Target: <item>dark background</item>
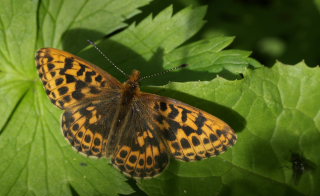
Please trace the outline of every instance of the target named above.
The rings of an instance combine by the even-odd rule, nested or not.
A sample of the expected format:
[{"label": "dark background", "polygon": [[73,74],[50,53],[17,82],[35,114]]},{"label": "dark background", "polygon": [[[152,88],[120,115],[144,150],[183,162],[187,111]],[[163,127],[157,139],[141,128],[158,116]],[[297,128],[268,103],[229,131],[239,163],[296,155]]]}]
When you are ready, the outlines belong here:
[{"label": "dark background", "polygon": [[190,41],[199,40],[208,37],[220,35],[235,36],[236,38],[230,48],[252,51],[252,57],[267,66],[271,66],[278,60],[286,64],[295,64],[303,60],[305,61],[307,65],[313,67],[320,64],[320,53],[319,49],[320,41],[320,14],[314,0],[172,0],[152,1],[149,5],[142,8],[142,13],[128,21],[130,23],[134,21],[138,22],[150,14],[154,16],[163,9],[172,4],[175,12],[187,6],[192,6],[208,5],[207,14],[205,18],[207,22],[200,32],[195,35]]}]

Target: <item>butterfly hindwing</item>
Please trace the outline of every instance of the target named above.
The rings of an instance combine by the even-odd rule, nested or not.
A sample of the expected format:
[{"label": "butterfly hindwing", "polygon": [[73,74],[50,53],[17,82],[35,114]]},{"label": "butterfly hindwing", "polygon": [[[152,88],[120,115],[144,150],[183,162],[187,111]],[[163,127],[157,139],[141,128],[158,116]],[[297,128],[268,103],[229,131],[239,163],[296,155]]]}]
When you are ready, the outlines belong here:
[{"label": "butterfly hindwing", "polygon": [[150,116],[150,108],[146,107],[139,99],[135,99],[127,111],[126,119],[124,119],[117,133],[117,137],[119,140],[112,156],[112,161],[113,165],[125,174],[132,177],[139,178],[143,178],[152,177],[159,174],[161,172],[167,167],[169,160],[167,148],[165,142],[159,134],[158,128],[154,126],[153,120]]},{"label": "butterfly hindwing", "polygon": [[201,110],[176,100],[165,97],[145,93],[145,99],[149,100],[149,107],[153,108],[153,120],[160,131],[172,155],[177,159],[185,161],[189,161],[198,160],[213,156],[219,155],[235,144],[237,137],[231,127],[221,120]]},{"label": "butterfly hindwing", "polygon": [[43,48],[38,51],[36,57],[37,68],[41,80],[51,101],[57,106],[62,109],[67,108],[75,104],[78,104],[82,102],[86,99],[99,96],[103,93],[104,89],[113,89],[120,88],[121,83],[111,76],[96,66],[78,57],[67,52],[51,48]]},{"label": "butterfly hindwing", "polygon": [[167,153],[167,149],[164,142],[153,134],[151,130],[146,130],[141,133],[141,135],[136,137],[132,137],[131,141],[125,145],[126,144],[121,144],[116,151],[112,159],[112,164],[122,172],[127,175],[132,177],[139,178],[144,178],[153,177],[159,174],[167,167],[169,162],[169,158]]},{"label": "butterfly hindwing", "polygon": [[119,97],[119,93],[113,92],[109,94],[108,99],[102,100],[97,99],[82,105],[76,106],[66,110],[62,116],[62,130],[65,137],[76,150],[89,156],[93,156],[100,157],[106,155],[105,146],[107,145],[108,137],[111,127],[112,119],[113,121],[114,116],[113,116],[117,109],[118,108],[114,106],[118,104]]}]

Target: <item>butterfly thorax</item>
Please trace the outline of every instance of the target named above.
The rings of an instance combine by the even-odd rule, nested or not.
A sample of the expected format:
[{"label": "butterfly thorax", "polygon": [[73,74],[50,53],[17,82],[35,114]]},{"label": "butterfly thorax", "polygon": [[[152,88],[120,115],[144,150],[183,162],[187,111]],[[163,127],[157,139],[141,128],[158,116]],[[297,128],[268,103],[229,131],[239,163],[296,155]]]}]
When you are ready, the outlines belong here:
[{"label": "butterfly thorax", "polygon": [[121,103],[122,105],[126,105],[130,104],[134,96],[138,94],[140,91],[139,83],[140,77],[140,72],[136,70],[133,70],[133,71],[129,78],[123,85]]}]

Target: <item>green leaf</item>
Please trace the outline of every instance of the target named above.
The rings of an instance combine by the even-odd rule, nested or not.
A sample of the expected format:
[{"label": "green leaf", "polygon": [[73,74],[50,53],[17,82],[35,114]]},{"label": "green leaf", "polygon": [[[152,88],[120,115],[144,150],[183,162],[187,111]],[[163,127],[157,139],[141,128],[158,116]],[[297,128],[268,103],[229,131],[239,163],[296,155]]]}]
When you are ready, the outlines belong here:
[{"label": "green leaf", "polygon": [[81,1],[73,0],[63,1],[65,0],[51,1],[46,0],[39,4],[38,24],[40,28],[38,30],[38,47],[48,46],[56,48],[61,48],[62,46],[69,51],[75,53],[87,45],[86,40],[91,39],[93,40],[100,39],[107,34],[127,25],[123,21],[135,15],[140,12],[136,8],[146,4],[151,0],[140,0],[132,1],[122,0],[114,1],[110,0],[106,1],[98,0],[100,1]]},{"label": "green leaf", "polygon": [[317,7],[320,12],[320,0],[314,0]]},{"label": "green leaf", "polygon": [[[313,163],[315,168],[319,167],[320,160],[318,153],[320,149],[320,106],[319,102],[320,96],[320,68],[308,68],[304,63],[291,66],[278,63],[271,68],[261,68],[252,71],[248,69],[243,80],[228,81],[222,78],[217,78],[209,82],[197,82],[171,83],[160,88],[152,88],[154,92],[173,97],[203,109],[221,118],[227,122],[235,129],[239,136],[238,141],[233,148],[222,155],[204,161],[188,163],[175,163],[167,170],[166,174],[155,179],[141,181],[138,185],[150,195],[193,195],[197,193],[201,195],[287,195],[316,195],[320,194],[319,183],[319,170],[313,169],[307,170],[307,162],[302,162],[305,168],[302,172],[301,178],[296,184],[293,179],[296,171],[292,169],[291,153],[299,153],[307,160]],[[217,186],[213,191],[212,186]]]},{"label": "green leaf", "polygon": [[[177,47],[187,40],[197,32],[198,32],[204,23],[203,19],[206,9],[205,7],[200,7],[194,8],[190,7],[186,8],[172,16],[172,7],[168,7],[157,15],[156,17],[149,16],[137,25],[133,24],[129,26],[126,30],[112,37],[111,39],[102,41],[98,46],[114,61],[116,65],[120,65],[126,72],[130,72],[133,69],[138,69],[143,71],[143,75],[150,73],[156,73],[163,70],[163,56]],[[87,51],[79,54],[88,59],[92,59],[95,64],[104,65],[105,61],[95,49]],[[110,65],[107,69],[114,75],[121,77],[118,71],[113,72],[114,68]]]},{"label": "green leaf", "polygon": [[[138,69],[142,71],[142,75],[146,75],[156,73],[184,64],[189,64],[188,68],[184,69],[182,74],[169,73],[160,78],[153,78],[149,79],[144,83],[156,85],[163,84],[170,80],[178,81],[203,80],[210,80],[219,74],[225,77],[236,78],[252,63],[254,67],[262,67],[260,65],[249,58],[250,52],[237,50],[222,50],[228,46],[233,41],[233,37],[215,37],[179,47],[185,41],[195,34],[201,28],[204,23],[203,19],[206,9],[205,7],[198,7],[194,8],[190,7],[186,8],[172,16],[172,7],[168,7],[153,18],[150,16],[137,25],[132,25],[124,31],[114,36],[110,39],[102,41],[98,45],[100,49],[106,53],[109,58],[113,60],[116,65],[120,65],[128,73],[134,69]],[[80,55],[87,59],[91,59],[95,64],[104,65],[106,60],[94,49],[81,52]],[[119,76],[116,78],[124,78],[110,65],[104,67],[113,75]],[[180,77],[183,75],[188,77]]]},{"label": "green leaf", "polygon": [[[107,195],[130,194],[134,190],[125,182],[126,178],[108,164],[106,159],[96,160],[87,158],[73,151],[60,132],[60,118],[61,112],[50,103],[44,91],[36,72],[34,54],[39,47],[59,47],[63,46],[75,51],[74,45],[78,43],[77,38],[84,39],[80,45],[85,45],[86,31],[80,29],[94,27],[96,34],[90,34],[92,39],[97,39],[125,25],[124,20],[139,12],[137,8],[148,3],[148,0],[133,1],[125,3],[121,1],[78,1],[74,0],[62,1],[27,1],[17,0],[11,1],[5,0],[0,7],[1,26],[0,31],[0,79],[0,109],[2,117],[0,121],[1,132],[0,143],[0,151],[2,155],[0,159],[0,195],[70,195],[74,194],[87,195]],[[74,44],[68,45],[67,41],[63,42],[67,34],[73,31],[77,31],[77,37],[73,39]],[[101,22],[98,26],[96,20]]]}]

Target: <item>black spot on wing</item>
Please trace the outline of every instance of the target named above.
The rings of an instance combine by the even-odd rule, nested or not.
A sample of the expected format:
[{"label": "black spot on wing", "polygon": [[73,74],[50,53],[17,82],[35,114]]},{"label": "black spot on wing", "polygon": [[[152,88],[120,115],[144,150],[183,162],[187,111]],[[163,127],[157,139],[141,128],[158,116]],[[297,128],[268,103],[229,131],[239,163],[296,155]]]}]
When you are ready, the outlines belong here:
[{"label": "black spot on wing", "polygon": [[134,163],[137,161],[137,157],[135,155],[131,155],[129,158],[129,162]]},{"label": "black spot on wing", "polygon": [[68,95],[66,96],[65,97],[64,95],[63,100],[68,103],[69,102],[71,101],[71,97]]},{"label": "black spot on wing", "polygon": [[163,134],[164,134],[165,139],[169,140],[170,141],[175,141],[177,139],[175,134],[171,131],[169,130],[164,130]]},{"label": "black spot on wing", "polygon": [[61,75],[65,75],[67,73],[64,73],[68,70],[66,68],[62,68],[61,70],[60,68],[59,74]]},{"label": "black spot on wing", "polygon": [[180,150],[181,149],[179,144],[176,142],[174,142],[171,144],[174,149],[176,150]]},{"label": "black spot on wing", "polygon": [[96,72],[95,71],[89,72],[89,71],[85,73],[85,81],[90,83],[91,81],[92,83],[92,76],[96,75]]},{"label": "black spot on wing", "polygon": [[84,94],[78,91],[74,91],[73,93],[72,91],[72,97],[77,100],[81,100],[84,96]]},{"label": "black spot on wing", "polygon": [[151,165],[152,164],[152,160],[151,156],[148,156],[147,159],[147,165]]},{"label": "black spot on wing", "polygon": [[139,165],[142,165],[140,166],[144,165],[144,159],[140,159],[139,161]]},{"label": "black spot on wing", "polygon": [[208,138],[204,138],[203,141],[204,144],[208,144],[210,142]]},{"label": "black spot on wing", "polygon": [[88,85],[84,82],[80,80],[77,80],[75,88],[77,89],[75,90],[80,90]]},{"label": "black spot on wing", "polygon": [[74,62],[73,58],[66,58],[65,61],[65,68],[67,69],[71,69],[73,66],[73,62]]},{"label": "black spot on wing", "polygon": [[71,83],[76,81],[76,78],[74,76],[67,74],[64,76],[66,77],[66,81],[67,83]]},{"label": "black spot on wing", "polygon": [[192,139],[192,143],[195,147],[196,146],[200,145],[200,142],[197,137],[193,136]]},{"label": "black spot on wing", "polygon": [[170,130],[171,130],[175,133],[177,133],[177,131],[180,127],[181,128],[180,124],[177,122],[170,119],[167,119],[167,123],[169,124]]},{"label": "black spot on wing", "polygon": [[160,153],[160,155],[159,156],[155,156],[155,164],[156,162],[155,168],[157,169],[159,168],[161,173],[162,169],[163,170],[168,163],[169,159],[168,160],[168,155],[165,153]]},{"label": "black spot on wing", "polygon": [[210,141],[213,142],[217,141],[218,139],[216,135],[212,134],[210,134]]},{"label": "black spot on wing", "polygon": [[117,162],[119,164],[123,164],[125,162],[121,159],[117,158],[115,158],[115,162]]},{"label": "black spot on wing", "polygon": [[160,102],[160,110],[165,111],[167,110],[167,104],[164,102]]},{"label": "black spot on wing", "polygon": [[48,54],[46,54],[45,53],[44,58],[47,58],[48,62],[52,62],[53,61],[53,57]]},{"label": "black spot on wing", "polygon": [[188,140],[184,138],[183,137],[180,141],[182,148],[191,148],[191,146]]},{"label": "black spot on wing", "polygon": [[97,94],[101,92],[101,91],[96,88],[97,87],[91,86],[90,89],[90,93],[95,94]]},{"label": "black spot on wing", "polygon": [[58,86],[63,83],[64,79],[63,78],[59,78],[55,80],[55,82],[56,86]]},{"label": "black spot on wing", "polygon": [[79,113],[83,116],[87,116],[85,117],[90,118],[92,117],[92,115],[91,111],[87,110],[87,107],[82,107],[84,108],[79,109]]},{"label": "black spot on wing", "polygon": [[231,138],[233,139],[229,140],[229,143],[232,147],[235,143],[236,139]]},{"label": "black spot on wing", "polygon": [[127,156],[128,152],[126,150],[122,150],[120,153],[120,157],[123,158],[125,158]]},{"label": "black spot on wing", "polygon": [[85,135],[85,142],[89,143],[91,140],[91,136],[89,135]]},{"label": "black spot on wing", "polygon": [[56,73],[57,72],[52,71],[51,73],[50,71],[50,75],[53,77],[55,77]]},{"label": "black spot on wing", "polygon": [[182,122],[186,122],[188,117],[188,114],[191,113],[193,113],[185,108],[182,107],[178,107],[182,109],[182,114],[181,118]]},{"label": "black spot on wing", "polygon": [[54,68],[55,68],[55,65],[50,63],[49,64],[48,62],[47,67],[49,71]]},{"label": "black spot on wing", "polygon": [[80,68],[77,73],[77,76],[82,76],[85,71],[86,67],[85,65],[81,64],[80,63]]},{"label": "black spot on wing", "polygon": [[190,134],[195,132],[195,130],[188,126],[183,126],[182,128],[186,135],[189,136]]},{"label": "black spot on wing", "polygon": [[95,138],[94,140],[94,144],[95,146],[99,146],[101,144],[101,140],[99,138]]},{"label": "black spot on wing", "polygon": [[145,148],[141,148],[137,143],[135,143],[131,145],[131,150],[134,151],[140,151],[144,149]]},{"label": "black spot on wing", "polygon": [[218,129],[217,131],[216,131],[219,137],[220,137],[226,133],[224,132],[223,131]]},{"label": "black spot on wing", "polygon": [[201,129],[202,128],[204,124],[207,119],[200,113],[195,121],[196,126],[197,124],[198,129]]},{"label": "black spot on wing", "polygon": [[79,132],[78,135],[81,139],[83,135],[83,132]]},{"label": "black spot on wing", "polygon": [[46,94],[48,95],[52,92],[50,90],[46,89]]},{"label": "black spot on wing", "polygon": [[95,77],[95,81],[100,82],[102,81],[102,77],[103,76],[99,75]]},{"label": "black spot on wing", "polygon": [[58,102],[63,109],[64,106],[64,102],[61,100],[58,101]]},{"label": "black spot on wing", "polygon": [[78,128],[80,128],[78,123],[75,123],[72,127],[73,130],[76,131],[80,129]]},{"label": "black spot on wing", "polygon": [[63,95],[67,93],[69,89],[67,89],[69,88],[64,86],[58,89],[58,90],[61,96],[62,95]]},{"label": "black spot on wing", "polygon": [[169,106],[171,110],[171,111],[168,116],[170,119],[173,119],[177,117],[179,113],[179,111],[172,105],[174,104],[170,104]]}]

